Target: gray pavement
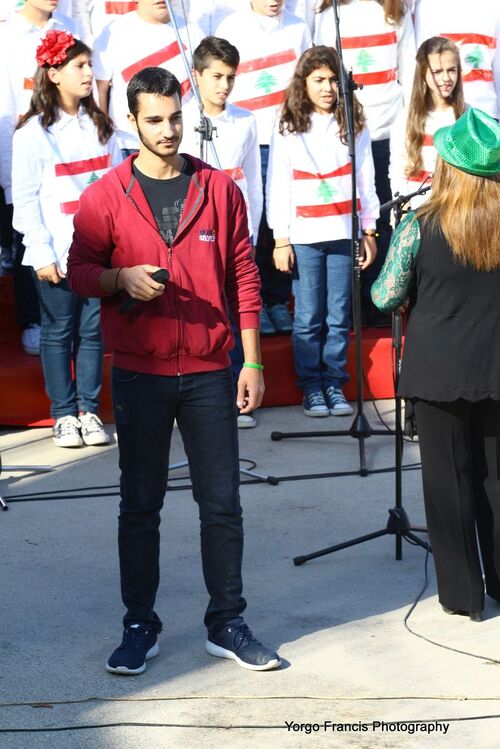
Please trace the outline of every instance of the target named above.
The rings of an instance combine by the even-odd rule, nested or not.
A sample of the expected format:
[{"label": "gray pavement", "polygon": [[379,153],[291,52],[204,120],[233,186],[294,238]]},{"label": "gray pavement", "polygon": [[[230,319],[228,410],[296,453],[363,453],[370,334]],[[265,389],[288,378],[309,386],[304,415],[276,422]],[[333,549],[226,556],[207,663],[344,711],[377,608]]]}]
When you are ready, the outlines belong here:
[{"label": "gray pavement", "polygon": [[[404,542],[402,561],[394,561],[395,539],[389,535],[295,567],[292,558],[385,527],[394,499],[394,474],[280,481],[277,486],[261,483],[241,486],[246,535],[244,569],[247,621],[262,641],[279,648],[284,664],[278,671],[263,673],[245,671],[232,662],[211,658],[204,650],[203,614],[207,599],[201,572],[196,508],[189,491],[176,488],[187,483],[185,471],[174,472],[162,517],[162,578],[156,607],[164,622],[159,654],[139,677],[117,677],[104,671],[105,660],[120,640],[122,610],[119,592],[116,533],[118,467],[116,441],[108,447],[65,450],[54,447],[48,429],[0,431],[0,450],[4,464],[53,464],[52,474],[2,473],[0,492],[7,497],[45,491],[36,501],[10,502],[9,512],[0,512],[1,565],[0,576],[0,729],[39,729],[37,733],[0,733],[0,747],[39,749],[144,749],[222,747],[436,747],[472,745],[486,749],[499,746],[500,682],[499,660],[498,631],[500,607],[489,601],[482,624],[443,614],[437,602],[432,557],[429,561],[429,585],[408,623],[414,632],[449,648],[445,650],[407,631],[403,620],[424,582],[425,551]],[[307,420],[300,407],[261,409],[257,429],[240,432],[241,456],[256,461],[258,472],[282,477],[358,469],[358,443],[348,437],[328,437],[271,442],[271,430],[291,431],[345,429],[352,419]],[[415,525],[424,525],[419,471],[404,472],[404,505]],[[394,442],[390,437],[373,437],[366,441],[368,467],[378,469],[394,465]],[[404,463],[419,462],[418,444],[405,444]],[[170,463],[185,457],[176,429]],[[378,403],[383,416],[392,424],[392,401]],[[88,487],[88,491],[64,498],[67,490]],[[371,405],[366,408],[373,427],[379,426]],[[71,726],[73,731],[48,731]]]}]

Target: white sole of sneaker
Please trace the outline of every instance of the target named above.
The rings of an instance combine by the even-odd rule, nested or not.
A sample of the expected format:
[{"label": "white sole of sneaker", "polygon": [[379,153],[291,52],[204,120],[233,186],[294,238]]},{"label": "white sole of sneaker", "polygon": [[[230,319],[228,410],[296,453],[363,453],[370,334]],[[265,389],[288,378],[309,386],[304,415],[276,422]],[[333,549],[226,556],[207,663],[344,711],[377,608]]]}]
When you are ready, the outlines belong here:
[{"label": "white sole of sneaker", "polygon": [[79,442],[74,438],[68,439],[63,438],[59,439],[53,438],[53,442],[54,442],[56,446],[64,448],[77,448],[82,446],[83,442],[81,439]]},{"label": "white sole of sneaker", "polygon": [[110,443],[110,438],[108,435],[102,436],[97,436],[93,438],[82,438],[85,445],[90,446],[96,446],[105,445]]},{"label": "white sole of sneaker", "polygon": [[334,416],[348,416],[353,414],[354,413],[353,408],[349,406],[348,408],[343,407],[342,409],[337,409],[339,410],[332,409],[330,410],[330,414]]},{"label": "white sole of sneaker", "polygon": [[254,665],[246,663],[242,660],[233,652],[216,645],[208,640],[206,642],[206,649],[209,654],[216,657],[224,658],[233,660],[240,666],[246,669],[256,671],[265,671],[274,669],[281,665],[281,661],[279,658],[272,659],[267,663],[263,665]]},{"label": "white sole of sneaker", "polygon": [[305,415],[309,417],[318,418],[322,418],[327,417],[331,414],[328,410],[325,412],[320,412],[303,409]]},{"label": "white sole of sneaker", "polygon": [[[142,673],[146,670],[146,663],[142,664],[138,669],[129,669],[123,666],[115,667],[110,667],[108,663],[106,663],[106,670],[111,673],[122,675],[136,675]],[[148,660],[158,655],[159,653],[159,647],[158,643],[154,643],[156,644],[146,653],[145,660]]]}]

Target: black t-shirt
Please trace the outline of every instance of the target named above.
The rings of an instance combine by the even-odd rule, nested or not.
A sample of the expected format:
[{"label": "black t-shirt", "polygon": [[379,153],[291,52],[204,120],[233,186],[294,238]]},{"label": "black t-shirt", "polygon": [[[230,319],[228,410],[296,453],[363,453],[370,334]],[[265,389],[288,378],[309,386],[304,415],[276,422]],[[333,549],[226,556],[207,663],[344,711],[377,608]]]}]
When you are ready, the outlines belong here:
[{"label": "black t-shirt", "polygon": [[133,164],[132,169],[145,195],[155,219],[160,233],[166,243],[170,246],[174,240],[185,203],[191,178],[194,173],[194,169],[189,161],[185,159],[181,173],[176,177],[169,179],[156,179],[145,175]]}]

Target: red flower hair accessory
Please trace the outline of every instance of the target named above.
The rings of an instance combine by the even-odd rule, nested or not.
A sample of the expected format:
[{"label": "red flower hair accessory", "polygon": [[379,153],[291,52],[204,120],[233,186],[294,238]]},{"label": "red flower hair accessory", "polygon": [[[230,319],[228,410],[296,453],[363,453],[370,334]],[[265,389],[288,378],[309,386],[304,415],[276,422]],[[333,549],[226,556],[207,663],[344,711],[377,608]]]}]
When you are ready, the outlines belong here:
[{"label": "red flower hair accessory", "polygon": [[75,44],[75,40],[72,34],[64,31],[54,30],[49,30],[46,35],[42,40],[36,51],[36,61],[40,67],[45,66],[51,67],[56,66],[64,62],[67,57],[67,50]]}]

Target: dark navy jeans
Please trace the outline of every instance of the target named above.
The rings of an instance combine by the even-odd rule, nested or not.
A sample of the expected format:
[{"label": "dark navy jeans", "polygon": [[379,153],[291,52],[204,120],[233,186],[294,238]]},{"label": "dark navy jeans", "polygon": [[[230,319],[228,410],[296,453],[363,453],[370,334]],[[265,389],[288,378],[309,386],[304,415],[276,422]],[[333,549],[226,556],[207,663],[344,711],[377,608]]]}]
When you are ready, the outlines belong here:
[{"label": "dark navy jeans", "polygon": [[[58,284],[36,279],[41,315],[41,357],[46,391],[51,403],[51,416],[55,419],[69,415],[77,415],[80,411],[85,412],[97,413],[102,380],[102,360],[103,350],[100,331],[100,300],[95,298],[89,299],[79,297],[71,291],[65,278]],[[73,380],[73,365],[75,376]]]},{"label": "dark navy jeans", "polygon": [[120,489],[121,497],[118,534],[122,599],[126,608],[124,627],[133,622],[142,622],[160,632],[163,625],[154,608],[159,579],[160,514],[167,486],[169,452],[173,425],[176,418],[188,459],[194,498],[198,505],[201,531],[201,550],[204,579],[210,598],[204,621],[210,633],[230,620],[238,618],[247,606],[242,594],[241,568],[243,545],[242,514],[239,497],[239,466],[236,407],[231,369],[175,376],[166,376],[143,374],[114,367],[112,371],[112,389],[121,468]]}]

